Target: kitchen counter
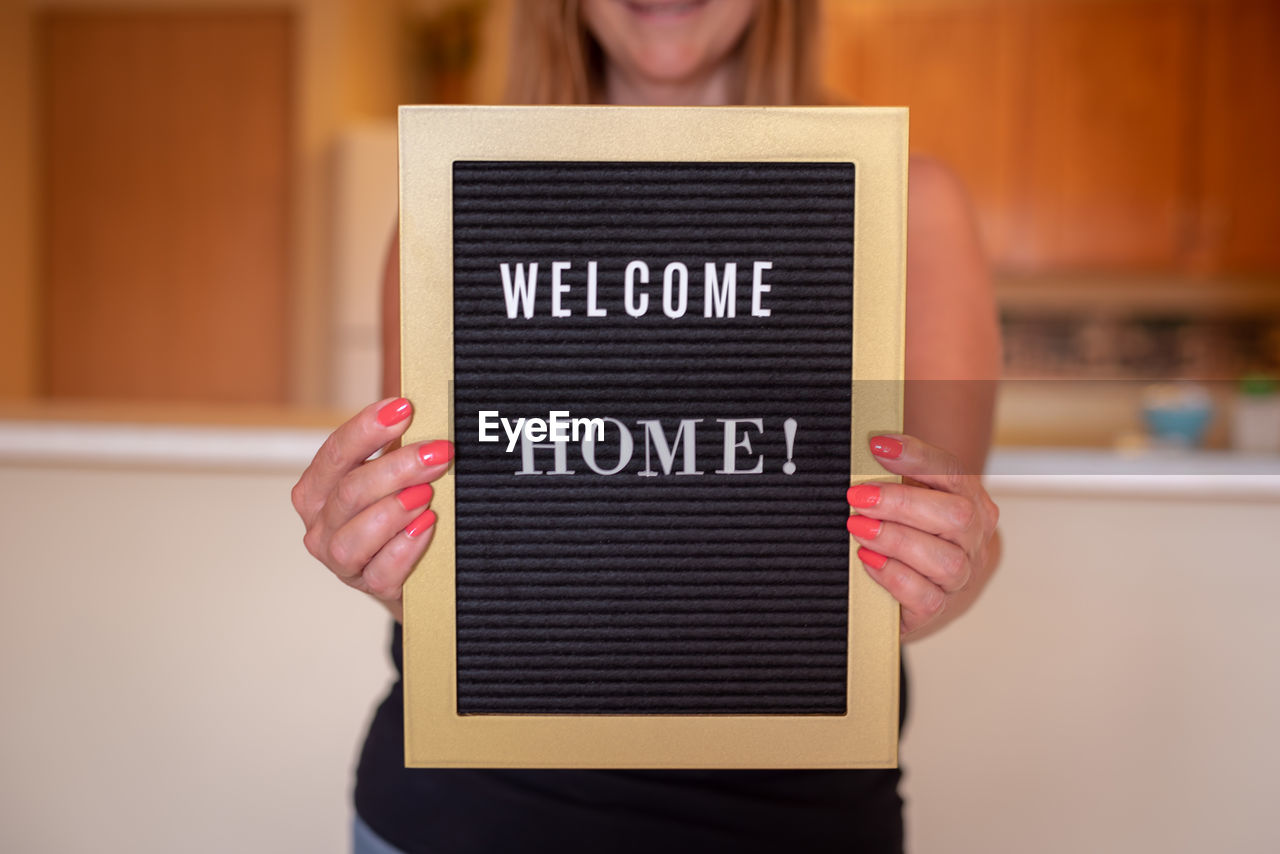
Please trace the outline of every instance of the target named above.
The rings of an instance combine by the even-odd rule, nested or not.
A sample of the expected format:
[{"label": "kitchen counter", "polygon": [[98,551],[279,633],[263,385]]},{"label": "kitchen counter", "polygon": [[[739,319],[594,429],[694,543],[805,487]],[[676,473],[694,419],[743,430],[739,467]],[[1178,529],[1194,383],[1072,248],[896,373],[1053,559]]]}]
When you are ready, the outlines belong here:
[{"label": "kitchen counter", "polygon": [[1207,498],[1280,498],[1280,456],[1204,450],[1149,450],[1129,452],[1087,448],[1025,448],[999,447],[993,450],[987,469],[988,486],[993,492],[1070,494],[1074,493]]},{"label": "kitchen counter", "polygon": [[[228,816],[252,816],[270,799],[276,839],[306,839],[305,850],[321,850],[349,821],[349,771],[374,698],[385,695],[391,675],[386,612],[336,580],[307,554],[288,491],[338,415],[320,414],[315,423],[239,417],[176,423],[170,410],[159,420],[46,411],[0,419],[0,536],[6,597],[0,597],[1,752],[15,787],[0,826],[23,839],[43,839],[72,802],[86,809],[64,849],[93,848],[107,827],[132,840],[135,813],[180,815],[182,831],[222,843]],[[1272,677],[1280,627],[1273,615],[1280,579],[1274,572],[1280,460],[1211,453],[1138,455],[1074,448],[1000,447],[992,454],[990,484],[1002,511],[1003,565],[972,615],[908,650],[914,693],[903,748],[905,798],[918,805],[914,837],[941,840],[920,850],[1074,852],[1102,833],[1122,851],[1217,851],[1226,832],[1230,850],[1276,850],[1270,774],[1280,760],[1280,686]],[[970,820],[995,802],[1009,815],[996,825]],[[1053,836],[1067,805],[1078,835]],[[1028,786],[1027,768],[1053,768]]]}]

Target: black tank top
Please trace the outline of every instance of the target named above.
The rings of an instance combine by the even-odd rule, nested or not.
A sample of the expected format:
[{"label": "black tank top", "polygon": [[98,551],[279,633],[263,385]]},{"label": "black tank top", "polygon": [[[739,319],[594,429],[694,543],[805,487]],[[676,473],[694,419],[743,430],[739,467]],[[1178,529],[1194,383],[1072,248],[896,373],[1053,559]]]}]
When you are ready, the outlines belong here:
[{"label": "black tank top", "polygon": [[[618,852],[781,852],[901,852],[903,847],[902,802],[897,790],[899,770],[669,771],[408,769],[404,767],[403,724],[403,679],[399,678],[377,710],[364,745],[357,771],[355,801],[358,814],[375,832],[402,851],[436,854],[486,854],[516,852]],[[403,673],[401,626],[394,625],[391,653],[398,672]],[[900,720],[905,722],[907,694],[903,675]]]}]

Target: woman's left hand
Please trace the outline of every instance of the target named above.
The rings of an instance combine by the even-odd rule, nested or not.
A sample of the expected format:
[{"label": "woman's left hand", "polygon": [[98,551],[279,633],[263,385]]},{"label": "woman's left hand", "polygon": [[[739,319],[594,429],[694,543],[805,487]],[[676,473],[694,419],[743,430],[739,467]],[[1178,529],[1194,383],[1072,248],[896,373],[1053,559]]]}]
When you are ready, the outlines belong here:
[{"label": "woman's left hand", "polygon": [[887,470],[910,479],[902,484],[858,484],[848,490],[848,501],[857,514],[849,517],[847,529],[860,546],[858,556],[873,579],[887,590],[901,605],[901,635],[905,639],[937,626],[939,617],[960,598],[966,606],[994,568],[999,544],[995,534],[999,511],[983,486],[980,474],[965,473],[956,456],[908,435],[882,435],[870,440],[872,452]]}]

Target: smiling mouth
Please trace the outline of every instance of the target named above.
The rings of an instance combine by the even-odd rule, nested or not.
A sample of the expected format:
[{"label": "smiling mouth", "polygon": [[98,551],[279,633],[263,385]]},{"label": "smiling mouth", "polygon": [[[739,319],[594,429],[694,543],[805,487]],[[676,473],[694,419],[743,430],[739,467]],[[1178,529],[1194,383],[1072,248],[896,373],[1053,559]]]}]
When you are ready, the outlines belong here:
[{"label": "smiling mouth", "polygon": [[669,0],[665,3],[660,0],[620,0],[623,6],[636,15],[653,18],[674,18],[691,13],[707,5],[711,0]]}]

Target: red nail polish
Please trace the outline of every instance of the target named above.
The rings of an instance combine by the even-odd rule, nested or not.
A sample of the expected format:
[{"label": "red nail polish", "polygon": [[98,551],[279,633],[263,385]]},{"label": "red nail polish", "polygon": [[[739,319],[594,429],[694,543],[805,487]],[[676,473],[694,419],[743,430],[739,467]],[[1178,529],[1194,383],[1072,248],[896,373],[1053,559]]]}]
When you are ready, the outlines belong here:
[{"label": "red nail polish", "polygon": [[406,511],[429,505],[433,495],[433,487],[429,484],[420,484],[402,490],[397,496],[397,500]]},{"label": "red nail polish", "polygon": [[888,557],[861,546],[858,550],[857,555],[860,561],[876,570],[882,570],[887,563]]},{"label": "red nail polish", "polygon": [[878,505],[881,499],[881,488],[873,484],[859,484],[850,488],[847,493],[847,500],[850,505],[856,508],[869,508]]},{"label": "red nail polish", "polygon": [[412,406],[406,398],[397,398],[381,407],[378,411],[377,416],[378,421],[384,426],[390,426],[399,423],[409,416],[412,411]]},{"label": "red nail polish", "polygon": [[420,459],[423,464],[429,466],[444,464],[453,459],[454,451],[453,444],[445,440],[436,440],[420,447],[419,452]]},{"label": "red nail polish", "polygon": [[860,515],[851,515],[847,522],[847,528],[850,534],[856,537],[864,539],[873,539],[879,535],[883,524],[879,521]]},{"label": "red nail polish", "polygon": [[411,538],[416,538],[435,525],[437,518],[434,511],[428,509],[412,521],[405,529],[407,536]]},{"label": "red nail polish", "polygon": [[903,452],[904,446],[902,442],[894,438],[883,436],[878,436],[871,439],[870,443],[870,447],[873,453],[877,456],[889,459],[898,459]]}]

